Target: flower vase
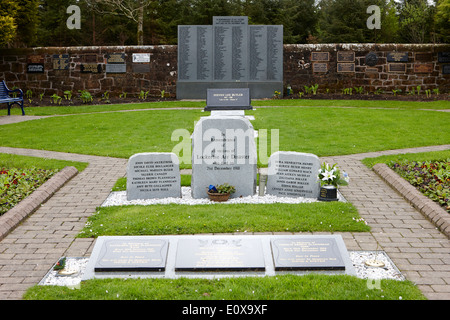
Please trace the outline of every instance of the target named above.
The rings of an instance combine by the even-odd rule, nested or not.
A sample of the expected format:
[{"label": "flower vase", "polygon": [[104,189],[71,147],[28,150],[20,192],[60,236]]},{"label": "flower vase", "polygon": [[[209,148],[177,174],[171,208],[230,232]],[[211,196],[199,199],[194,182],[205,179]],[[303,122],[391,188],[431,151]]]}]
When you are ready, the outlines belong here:
[{"label": "flower vase", "polygon": [[215,193],[207,192],[208,195],[210,200],[212,201],[219,202],[225,202],[229,199],[230,195],[230,193]]},{"label": "flower vase", "polygon": [[338,200],[337,195],[337,189],[335,186],[331,185],[325,185],[320,188],[319,200],[324,201],[336,201]]}]

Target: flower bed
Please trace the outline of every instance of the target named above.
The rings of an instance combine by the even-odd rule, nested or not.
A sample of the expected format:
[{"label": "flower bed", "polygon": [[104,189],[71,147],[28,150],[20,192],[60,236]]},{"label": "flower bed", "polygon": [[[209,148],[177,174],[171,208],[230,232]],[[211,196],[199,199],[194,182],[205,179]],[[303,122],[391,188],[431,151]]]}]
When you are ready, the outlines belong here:
[{"label": "flower bed", "polygon": [[0,216],[2,215],[12,208],[22,200],[24,199],[41,185],[55,174],[59,170],[46,170],[34,168],[28,169],[2,168],[0,172]]},{"label": "flower bed", "polygon": [[396,163],[394,162],[388,163],[388,166],[404,178],[425,195],[442,206],[446,211],[450,213],[450,159],[439,161],[411,162],[406,162]]}]

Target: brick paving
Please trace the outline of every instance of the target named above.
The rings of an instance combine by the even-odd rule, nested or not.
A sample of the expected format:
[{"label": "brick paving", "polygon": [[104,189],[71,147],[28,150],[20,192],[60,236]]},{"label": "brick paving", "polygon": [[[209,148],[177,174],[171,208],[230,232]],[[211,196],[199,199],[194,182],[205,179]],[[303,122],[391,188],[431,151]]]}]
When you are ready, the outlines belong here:
[{"label": "brick paving", "polygon": [[[71,180],[33,214],[3,239],[0,243],[0,299],[20,299],[28,288],[38,283],[57,260],[62,256],[76,257],[89,256],[94,243],[93,239],[79,239],[74,238],[84,226],[88,218],[106,198],[117,179],[125,175],[127,159],[119,159],[44,151],[0,147],[0,153],[10,153],[67,160],[90,162],[89,166]],[[396,150],[344,156],[326,157],[320,159],[330,163],[337,163],[339,167],[349,173],[351,180],[349,186],[342,187],[341,192],[358,210],[360,214],[372,228],[372,232],[350,233],[341,233],[349,250],[384,250],[403,274],[417,285],[428,299],[450,299],[450,240],[430,222],[372,171],[359,162],[363,158],[389,154],[432,151],[449,149],[450,145],[443,146]]]}]

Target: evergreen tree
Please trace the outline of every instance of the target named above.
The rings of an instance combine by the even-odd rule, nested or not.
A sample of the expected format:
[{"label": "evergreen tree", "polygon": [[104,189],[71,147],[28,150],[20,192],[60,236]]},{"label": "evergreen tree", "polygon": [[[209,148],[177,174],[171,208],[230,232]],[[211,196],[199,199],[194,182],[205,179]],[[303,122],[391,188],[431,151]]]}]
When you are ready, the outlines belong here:
[{"label": "evergreen tree", "polygon": [[440,0],[436,5],[436,13],[434,18],[435,20],[436,31],[439,41],[446,43],[450,43],[450,0]]},{"label": "evergreen tree", "polygon": [[15,18],[17,13],[18,5],[14,0],[2,0],[0,3],[0,46],[6,45],[12,41],[15,38],[17,26],[15,22]]}]

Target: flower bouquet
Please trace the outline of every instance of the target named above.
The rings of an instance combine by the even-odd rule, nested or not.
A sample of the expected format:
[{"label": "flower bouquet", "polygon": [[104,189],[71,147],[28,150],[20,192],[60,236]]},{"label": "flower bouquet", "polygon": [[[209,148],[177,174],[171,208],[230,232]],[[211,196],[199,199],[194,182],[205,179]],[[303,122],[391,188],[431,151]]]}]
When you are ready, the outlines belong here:
[{"label": "flower bouquet", "polygon": [[318,173],[318,178],[320,182],[321,186],[319,200],[328,201],[337,201],[337,189],[339,185],[348,185],[349,180],[349,176],[346,172],[342,172],[342,178],[341,176],[341,172],[335,164],[331,166],[327,163],[323,163]]}]

